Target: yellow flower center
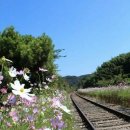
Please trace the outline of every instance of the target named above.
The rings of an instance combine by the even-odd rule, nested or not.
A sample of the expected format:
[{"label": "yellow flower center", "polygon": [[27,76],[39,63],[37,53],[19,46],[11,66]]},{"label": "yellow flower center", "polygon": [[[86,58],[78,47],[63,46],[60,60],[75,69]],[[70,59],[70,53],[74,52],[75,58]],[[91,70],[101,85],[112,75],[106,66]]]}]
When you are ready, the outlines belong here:
[{"label": "yellow flower center", "polygon": [[23,93],[24,92],[24,88],[21,88],[20,91],[21,92]]}]

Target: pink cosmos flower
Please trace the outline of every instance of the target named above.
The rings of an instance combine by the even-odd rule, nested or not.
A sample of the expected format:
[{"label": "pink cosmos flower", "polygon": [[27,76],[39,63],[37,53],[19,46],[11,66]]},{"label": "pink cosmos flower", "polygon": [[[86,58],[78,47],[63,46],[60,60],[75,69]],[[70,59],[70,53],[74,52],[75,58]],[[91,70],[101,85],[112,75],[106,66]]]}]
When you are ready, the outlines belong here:
[{"label": "pink cosmos flower", "polygon": [[17,112],[14,110],[9,112],[9,116],[13,117],[17,115]]},{"label": "pink cosmos flower", "polygon": [[34,114],[38,113],[38,108],[34,108],[33,111]]},{"label": "pink cosmos flower", "polygon": [[4,87],[0,89],[0,91],[2,94],[6,94],[7,93],[7,89],[8,88]]},{"label": "pink cosmos flower", "polygon": [[59,98],[58,97],[54,97],[52,100],[52,107],[57,108],[61,106],[61,103]]},{"label": "pink cosmos flower", "polygon": [[31,130],[36,130],[35,126],[33,125],[31,125]]},{"label": "pink cosmos flower", "polygon": [[12,117],[12,120],[15,122],[17,122],[19,119],[20,118],[16,115]]},{"label": "pink cosmos flower", "polygon": [[8,127],[12,127],[11,123],[9,122],[6,123]]},{"label": "pink cosmos flower", "polygon": [[31,102],[36,103],[37,101],[37,96],[33,96]]},{"label": "pink cosmos flower", "polygon": [[20,98],[20,100],[24,105],[28,107],[32,106],[32,103],[34,103],[26,99],[22,98]]},{"label": "pink cosmos flower", "polygon": [[60,99],[59,97],[54,97],[52,100],[52,105],[51,106],[55,108],[60,108],[67,113],[70,114],[70,110],[65,106],[61,104]]}]

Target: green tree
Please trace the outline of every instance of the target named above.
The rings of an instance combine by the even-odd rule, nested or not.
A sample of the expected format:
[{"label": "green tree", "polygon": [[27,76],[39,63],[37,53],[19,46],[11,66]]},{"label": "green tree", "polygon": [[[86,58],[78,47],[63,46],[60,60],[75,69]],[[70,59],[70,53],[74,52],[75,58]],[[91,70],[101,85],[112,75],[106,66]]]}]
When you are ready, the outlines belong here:
[{"label": "green tree", "polygon": [[13,61],[13,66],[20,70],[24,68],[29,68],[31,72],[31,79],[34,83],[35,82],[38,80],[37,72],[39,68],[40,67],[44,67],[42,68],[48,69],[48,72],[43,75],[40,76],[42,76],[41,79],[44,79],[45,76],[51,76],[51,75],[56,73],[56,66],[54,63],[55,59],[59,57],[59,53],[55,50],[54,45],[50,37],[48,36],[44,33],[40,36],[36,37],[34,37],[31,35],[22,35],[17,32],[13,26],[12,26],[8,28],[7,28],[0,33],[0,57],[4,56],[9,59]]}]

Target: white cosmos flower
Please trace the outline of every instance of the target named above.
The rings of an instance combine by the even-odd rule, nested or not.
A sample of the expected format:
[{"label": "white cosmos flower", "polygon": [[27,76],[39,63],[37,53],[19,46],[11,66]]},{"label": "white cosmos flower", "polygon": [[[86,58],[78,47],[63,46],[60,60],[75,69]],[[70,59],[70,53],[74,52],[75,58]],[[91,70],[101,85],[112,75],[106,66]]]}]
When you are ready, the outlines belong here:
[{"label": "white cosmos flower", "polygon": [[70,110],[65,106],[64,105],[60,105],[60,108],[66,112],[66,113],[70,114]]},{"label": "white cosmos flower", "polygon": [[39,71],[45,72],[49,70],[42,68],[40,68],[39,66]]},{"label": "white cosmos flower", "polygon": [[10,71],[8,71],[10,76],[12,77],[16,77],[17,73],[16,69],[12,66],[9,70]]},{"label": "white cosmos flower", "polygon": [[60,108],[67,113],[70,114],[70,110],[65,106],[61,104],[60,99],[59,97],[55,97],[51,100],[52,102],[52,107],[55,108]]},{"label": "white cosmos flower", "polygon": [[29,79],[29,76],[27,74],[26,76],[26,72],[23,76],[26,81],[30,80]]},{"label": "white cosmos flower", "polygon": [[13,83],[9,83],[11,84],[11,86],[14,90],[11,91],[16,95],[20,95],[19,96],[26,99],[30,101],[31,99],[32,101],[32,96],[34,96],[34,94],[29,94],[29,93],[31,90],[31,88],[27,89],[24,89],[24,84],[20,84],[19,80],[15,80],[13,85]]},{"label": "white cosmos flower", "polygon": [[52,80],[50,78],[46,78],[46,79],[48,82],[52,82]]},{"label": "white cosmos flower", "polygon": [[45,89],[49,89],[48,85],[45,85],[44,87]]},{"label": "white cosmos flower", "polygon": [[43,130],[52,130],[50,128],[46,128]]}]

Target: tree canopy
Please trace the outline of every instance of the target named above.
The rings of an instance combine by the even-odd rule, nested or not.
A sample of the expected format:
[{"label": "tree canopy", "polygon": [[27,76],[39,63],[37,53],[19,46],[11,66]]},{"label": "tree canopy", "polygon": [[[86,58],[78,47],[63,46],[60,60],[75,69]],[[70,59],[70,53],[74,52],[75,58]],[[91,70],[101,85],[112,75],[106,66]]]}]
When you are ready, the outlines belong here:
[{"label": "tree canopy", "polygon": [[15,32],[15,28],[12,26],[3,30],[0,34],[0,57],[1,57],[5,56],[6,58],[11,60],[13,61],[12,66],[13,66],[19,70],[23,69],[24,68],[29,68],[29,71],[30,69],[32,75],[31,76],[32,80],[36,79],[35,80],[34,82],[36,81],[38,76],[37,77],[36,73],[40,66],[41,67],[42,67],[48,70],[49,71],[45,74],[47,75],[51,75],[56,73],[56,66],[54,63],[55,59],[59,57],[59,54],[60,50],[55,50],[54,45],[50,37],[44,33],[41,36],[35,37],[31,35],[23,35],[16,31]]},{"label": "tree canopy", "polygon": [[121,54],[118,56],[113,58],[109,61],[105,62],[99,67],[98,67],[94,73],[89,76],[86,77],[83,85],[84,88],[92,86],[101,86],[116,85],[120,83],[125,83],[129,84],[130,80],[130,52],[125,54]]}]

